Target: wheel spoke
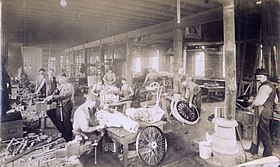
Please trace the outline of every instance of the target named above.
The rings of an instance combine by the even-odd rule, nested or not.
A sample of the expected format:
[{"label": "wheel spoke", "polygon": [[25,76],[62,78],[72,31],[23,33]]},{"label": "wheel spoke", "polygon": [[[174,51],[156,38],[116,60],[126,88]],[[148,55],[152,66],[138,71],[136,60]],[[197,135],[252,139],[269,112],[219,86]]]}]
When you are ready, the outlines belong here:
[{"label": "wheel spoke", "polygon": [[166,152],[167,143],[166,142],[166,138],[165,138],[163,133],[158,127],[154,126],[148,126],[140,131],[137,137],[136,144],[137,144],[136,147],[138,154],[139,158],[145,163],[148,165],[156,165],[160,163],[163,159]]}]

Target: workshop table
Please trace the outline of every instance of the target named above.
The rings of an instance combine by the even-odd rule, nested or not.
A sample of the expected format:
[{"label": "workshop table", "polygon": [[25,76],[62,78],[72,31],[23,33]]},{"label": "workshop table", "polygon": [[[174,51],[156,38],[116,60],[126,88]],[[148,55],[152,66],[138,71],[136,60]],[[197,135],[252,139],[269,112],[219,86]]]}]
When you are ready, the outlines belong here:
[{"label": "workshop table", "polygon": [[222,97],[222,99],[224,99],[225,91],[225,87],[223,86],[210,86],[200,85],[200,87],[202,90],[202,95],[206,95],[206,99],[208,102],[209,98],[213,98]]},{"label": "workshop table", "polygon": [[[110,127],[111,128],[107,128],[107,134],[109,137],[123,145],[123,166],[126,167],[127,167],[128,163],[128,145],[132,143],[136,142],[136,138],[138,134],[139,133],[130,133],[122,128]],[[163,125],[167,122],[163,121],[160,121],[153,124],[151,124],[143,122],[139,122],[141,128],[138,131],[138,132],[144,127],[152,125],[156,126],[162,130],[163,132]]]}]

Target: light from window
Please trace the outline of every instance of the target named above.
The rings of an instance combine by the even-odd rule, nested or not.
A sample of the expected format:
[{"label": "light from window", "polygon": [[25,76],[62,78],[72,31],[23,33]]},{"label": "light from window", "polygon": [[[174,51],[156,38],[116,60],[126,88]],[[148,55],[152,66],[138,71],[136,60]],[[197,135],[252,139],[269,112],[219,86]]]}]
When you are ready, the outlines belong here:
[{"label": "light from window", "polygon": [[136,57],[134,60],[133,64],[134,64],[133,68],[134,72],[139,73],[141,73],[141,61],[140,57]]},{"label": "light from window", "polygon": [[156,54],[157,55],[150,57],[150,67],[151,67],[157,71],[159,70],[159,49],[158,51],[157,49]]},{"label": "light from window", "polygon": [[205,69],[205,57],[204,52],[197,52],[195,56],[195,75],[198,76],[204,76],[204,73],[203,73]]}]

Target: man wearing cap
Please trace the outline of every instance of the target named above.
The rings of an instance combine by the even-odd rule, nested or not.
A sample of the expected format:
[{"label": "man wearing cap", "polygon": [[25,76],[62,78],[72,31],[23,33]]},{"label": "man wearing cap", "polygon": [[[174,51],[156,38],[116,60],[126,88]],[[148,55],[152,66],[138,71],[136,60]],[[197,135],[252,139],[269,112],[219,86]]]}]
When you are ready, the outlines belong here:
[{"label": "man wearing cap", "polygon": [[45,98],[45,101],[50,101],[52,100],[57,101],[61,104],[59,110],[51,110],[47,113],[50,118],[56,126],[64,138],[67,142],[72,140],[72,124],[70,118],[71,120],[71,112],[73,108],[74,98],[74,89],[73,85],[69,83],[65,73],[63,73],[57,76],[58,82],[60,84],[54,92],[54,94],[49,96]]},{"label": "man wearing cap", "polygon": [[252,127],[253,128],[253,132],[252,141],[250,149],[244,151],[251,153],[253,155],[258,154],[258,150],[260,141],[263,143],[264,149],[263,153],[263,157],[271,156],[272,154],[272,141],[269,127],[272,116],[273,108],[274,103],[278,101],[278,99],[276,95],[276,89],[275,87],[268,79],[269,74],[267,73],[265,69],[257,69],[255,75],[256,75],[256,79],[260,84],[259,89],[258,87],[258,92],[251,105],[250,108],[254,108],[254,119]]}]

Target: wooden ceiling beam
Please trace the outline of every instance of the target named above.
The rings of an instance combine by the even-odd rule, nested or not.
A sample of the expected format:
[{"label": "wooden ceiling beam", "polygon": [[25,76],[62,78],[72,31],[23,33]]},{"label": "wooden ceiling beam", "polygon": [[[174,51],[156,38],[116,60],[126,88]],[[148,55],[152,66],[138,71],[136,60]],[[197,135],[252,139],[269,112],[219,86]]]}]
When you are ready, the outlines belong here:
[{"label": "wooden ceiling beam", "polygon": [[[102,25],[103,27],[103,28],[108,26],[108,23],[110,23],[109,26],[114,25],[118,25],[124,27],[127,25],[132,26],[140,26],[144,27],[154,23],[148,23],[150,24],[140,22],[136,22],[132,19],[123,19],[119,18],[112,20],[104,20],[101,15],[99,18],[98,15],[95,15],[95,17],[91,17],[89,16],[86,18],[82,18],[85,16],[82,16],[81,20],[73,20],[69,19],[61,21],[61,20],[62,19],[53,17],[53,18],[46,17],[42,17],[35,15],[27,16],[25,17],[21,16],[17,16],[17,14],[12,11],[9,12],[9,13],[5,15],[4,19],[7,20],[7,19],[6,18],[10,16],[13,16],[17,18],[21,18],[23,20],[27,20],[25,19],[32,20],[36,20],[39,22],[43,21],[44,22],[50,22],[48,23],[55,22],[59,22],[62,24],[79,24],[79,26],[84,26],[83,24],[89,25],[98,24]],[[8,20],[9,21],[14,21],[12,20]]]},{"label": "wooden ceiling beam", "polygon": [[[188,4],[185,2],[181,3],[181,13],[184,14],[184,11],[188,12],[188,15],[197,13],[198,12],[209,10],[206,8],[197,6],[189,4]],[[170,6],[175,9],[176,9],[177,6],[176,1],[172,0],[147,0],[154,3],[165,5],[168,6]]]},{"label": "wooden ceiling beam", "polygon": [[[107,25],[101,24],[83,23],[83,26],[81,26],[81,24],[77,22],[75,23],[63,22],[62,24],[61,20],[57,19],[58,20],[50,20],[38,17],[36,18],[35,19],[34,16],[32,20],[31,18],[25,19],[26,23],[26,28],[31,27],[29,26],[37,25],[31,29],[35,29],[34,28],[40,29],[43,27],[40,27],[46,25],[52,29],[58,27],[63,27],[67,29],[72,28],[86,29],[91,30],[94,28],[105,29],[104,27]],[[12,28],[13,24],[12,26],[13,23],[9,23],[9,20],[17,20],[18,22],[22,22],[21,25],[24,26],[23,19],[14,16],[10,16],[5,19],[8,21],[4,21],[5,25],[9,27],[10,25]],[[122,25],[124,29],[134,29],[138,27],[138,25]],[[111,31],[113,29],[118,29],[121,23],[119,24],[111,24],[110,27]],[[44,24],[39,24],[38,21],[39,20],[44,22]],[[99,20],[99,23],[102,23],[101,20]],[[39,29],[38,31],[40,31]]]},{"label": "wooden ceiling beam", "polygon": [[[163,33],[172,32],[174,28],[183,28],[191,26],[199,25],[213,22],[224,19],[223,18],[223,8],[216,8],[218,9],[214,9],[203,12],[195,15],[183,17],[180,24],[175,24],[173,20],[165,22],[155,25],[135,30],[125,33],[117,35],[122,37],[122,38],[118,40],[123,41],[127,39],[133,38],[150,35],[153,34],[158,34]],[[111,41],[112,37],[108,37],[96,41],[90,42],[87,44],[85,44],[85,46],[92,47],[96,47],[100,45],[101,44],[106,44],[106,42]],[[114,39],[117,36],[113,36]]]},{"label": "wooden ceiling beam", "polygon": [[[53,11],[48,8],[42,8],[40,12],[37,10],[28,10],[23,12],[19,12],[21,11],[16,9],[10,11],[17,12],[18,17],[19,16],[23,16],[28,15],[27,17],[39,16],[43,18],[43,17],[54,18],[56,19],[59,18],[62,20],[76,19],[80,19],[83,16],[89,17],[84,19],[88,20],[92,20],[90,19],[96,17],[102,17],[103,19],[103,21],[107,17],[111,18],[115,20],[123,20],[126,22],[137,22],[141,24],[150,25],[155,24],[159,22],[165,21],[167,20],[159,20],[147,18],[140,17],[136,17],[129,15],[125,15],[110,13],[104,11],[96,10],[95,10],[89,14],[83,12],[79,13],[76,11],[70,11],[72,10],[62,13],[64,12],[57,12]],[[6,15],[7,10],[6,12],[4,9],[4,15]],[[102,13],[108,13],[107,16]],[[56,13],[58,14],[53,14]],[[129,19],[131,20],[126,20]]]},{"label": "wooden ceiling beam", "polygon": [[[43,5],[41,1],[34,1],[30,2],[29,0],[29,2],[25,8],[22,8],[22,6],[18,4],[16,9],[10,9],[22,12],[32,12],[43,15],[53,15],[57,13],[61,14],[62,16],[69,17],[69,13],[71,17],[75,17],[84,13],[88,12],[90,15],[99,12],[104,15],[104,16],[109,15],[117,17],[125,17],[123,18],[132,17],[136,18],[134,19],[145,20],[149,21],[157,20],[160,22],[168,20],[168,17],[166,16],[161,15],[153,14],[152,19],[150,13],[146,13],[145,9],[141,12],[136,11],[123,8],[118,8],[115,6],[105,6],[105,4],[102,5],[101,2],[97,1],[93,4],[89,4],[81,3],[78,1],[73,5],[69,4],[67,7],[63,8],[52,2],[47,2],[50,4],[46,5]],[[13,1],[11,1],[11,3],[16,3]],[[109,8],[110,12],[107,12]],[[41,12],[46,12],[44,13]]]},{"label": "wooden ceiling beam", "polygon": [[180,0],[181,2],[186,3],[191,5],[196,6],[202,7],[207,9],[211,9],[219,7],[222,7],[222,5],[218,2],[215,0],[211,0],[205,1],[207,0]]},{"label": "wooden ceiling beam", "polygon": [[161,7],[163,6],[157,6],[157,7],[151,4],[149,5],[151,6],[145,6],[141,5],[143,1],[142,2],[138,1],[132,1],[114,0],[104,0],[100,1],[95,1],[91,3],[94,4],[98,3],[97,4],[111,8],[117,8],[121,10],[126,10],[128,9],[133,11],[134,12],[141,12],[139,13],[145,12],[145,13],[157,15],[167,17],[172,17],[176,16],[176,13],[172,12],[168,11],[170,10],[164,10],[166,9]]}]

